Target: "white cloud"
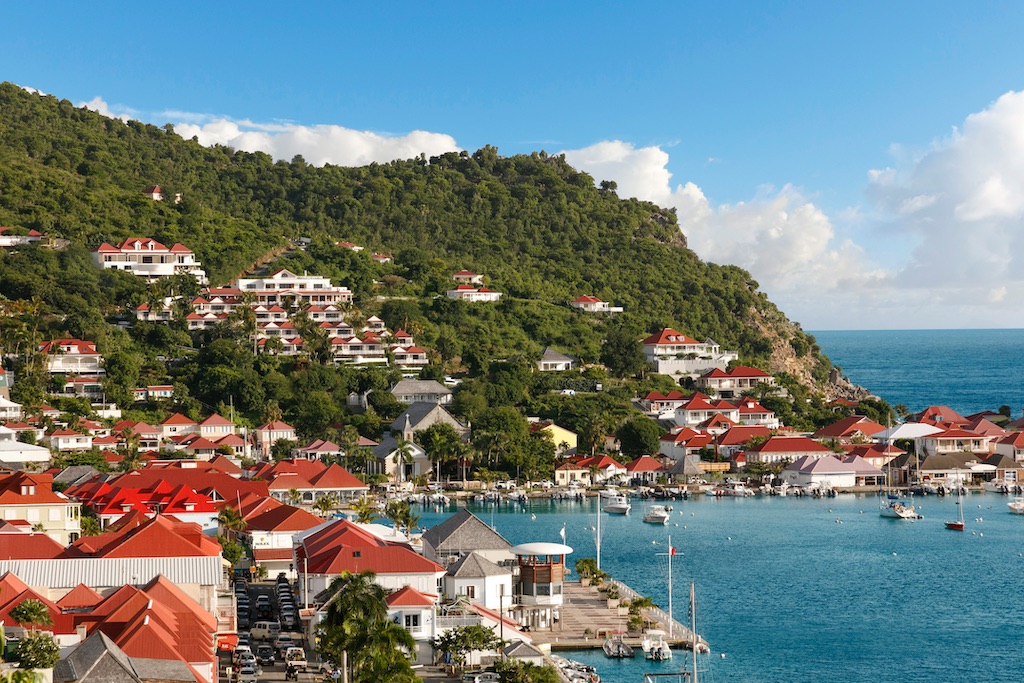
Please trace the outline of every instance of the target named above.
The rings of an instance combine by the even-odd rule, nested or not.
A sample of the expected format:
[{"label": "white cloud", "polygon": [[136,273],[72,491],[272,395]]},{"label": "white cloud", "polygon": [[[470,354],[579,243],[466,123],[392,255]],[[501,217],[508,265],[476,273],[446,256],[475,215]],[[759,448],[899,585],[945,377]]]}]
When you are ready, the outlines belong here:
[{"label": "white cloud", "polygon": [[117,118],[126,122],[131,119],[137,118],[139,112],[119,104],[112,107],[100,96],[96,96],[92,100],[85,102],[80,102],[77,106],[87,108],[109,118]]},{"label": "white cloud", "polygon": [[289,160],[296,155],[301,155],[308,163],[319,166],[327,163],[348,166],[366,165],[372,162],[385,163],[393,160],[413,158],[422,153],[429,157],[460,149],[450,135],[421,131],[413,131],[405,135],[387,136],[367,131],[359,131],[335,125],[304,126],[288,123],[258,123],[250,121],[235,121],[223,118],[196,123],[196,115],[181,117],[181,122],[175,124],[176,132],[186,138],[196,137],[202,145],[220,144],[247,151],[263,151],[275,158]]},{"label": "white cloud", "polygon": [[331,125],[304,126],[288,122],[257,122],[246,119],[236,120],[227,117],[177,110],[167,110],[142,117],[139,111],[120,105],[109,105],[101,96],[78,104],[106,116],[123,120],[143,118],[155,121],[172,121],[178,134],[186,138],[196,137],[202,145],[221,144],[249,152],[262,151],[277,159],[289,160],[301,154],[308,163],[319,166],[326,164],[356,166],[417,157],[422,153],[430,157],[460,149],[451,135],[416,130],[403,135],[386,135]]},{"label": "white cloud", "polygon": [[785,302],[805,301],[809,292],[819,295],[842,288],[863,287],[875,283],[884,276],[883,271],[869,265],[862,249],[850,241],[837,238],[829,217],[791,185],[781,189],[763,188],[750,201],[713,206],[699,187],[691,182],[671,187],[667,153],[657,147],[637,148],[620,140],[564,152],[569,162],[594,176],[596,180],[615,180],[620,196],[637,198],[676,208],[681,228],[690,246],[704,260],[743,267],[792,315]]},{"label": "white cloud", "polygon": [[897,144],[891,148],[894,167],[867,171],[867,208],[853,207],[835,213],[851,237],[839,237],[829,216],[794,187],[762,188],[748,201],[714,206],[694,182],[672,186],[667,153],[657,147],[639,148],[617,140],[565,152],[567,159],[599,180],[616,180],[620,196],[633,196],[677,209],[680,224],[692,248],[705,260],[744,266],[785,312],[810,328],[996,327],[1019,326],[1024,310],[1024,151],[1024,92],[1010,92],[966,119],[960,128],[916,154]]}]

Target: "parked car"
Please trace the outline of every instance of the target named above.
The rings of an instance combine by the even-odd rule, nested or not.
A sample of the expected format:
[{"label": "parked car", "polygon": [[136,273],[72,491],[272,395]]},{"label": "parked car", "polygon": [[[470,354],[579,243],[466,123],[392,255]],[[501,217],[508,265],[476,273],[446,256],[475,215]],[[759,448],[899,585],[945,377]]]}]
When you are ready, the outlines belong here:
[{"label": "parked car", "polygon": [[496,482],[493,489],[498,490],[516,490],[516,482],[510,480]]},{"label": "parked car", "polygon": [[265,594],[261,594],[256,597],[255,602],[258,608],[261,605],[270,605],[271,603],[270,596]]}]

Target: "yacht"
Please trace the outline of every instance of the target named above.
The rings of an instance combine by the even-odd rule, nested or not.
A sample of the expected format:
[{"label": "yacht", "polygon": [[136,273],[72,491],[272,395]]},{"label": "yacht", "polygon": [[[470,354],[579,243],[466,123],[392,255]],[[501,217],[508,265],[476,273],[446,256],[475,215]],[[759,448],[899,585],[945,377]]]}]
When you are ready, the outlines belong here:
[{"label": "yacht", "polygon": [[652,505],[645,513],[643,517],[644,522],[663,525],[668,523],[671,515],[668,509],[662,505]]},{"label": "yacht", "polygon": [[884,517],[898,519],[921,519],[923,516],[916,512],[914,506],[909,501],[890,496],[884,500],[880,508],[880,515]]},{"label": "yacht", "polygon": [[624,642],[621,633],[617,633],[603,642],[603,649],[607,657],[614,658],[631,658],[635,655],[633,648]]},{"label": "yacht", "polygon": [[628,497],[621,495],[605,499],[602,511],[612,514],[628,514],[631,508]]}]

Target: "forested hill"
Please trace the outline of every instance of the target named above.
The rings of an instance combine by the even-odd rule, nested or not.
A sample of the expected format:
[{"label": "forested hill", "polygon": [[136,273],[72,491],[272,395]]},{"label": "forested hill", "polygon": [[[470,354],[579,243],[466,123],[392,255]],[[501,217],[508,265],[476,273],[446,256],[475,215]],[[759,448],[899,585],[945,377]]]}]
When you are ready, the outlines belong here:
[{"label": "forested hill", "polygon": [[[420,318],[426,344],[461,332],[462,349],[483,347],[491,358],[520,352],[533,356],[548,344],[590,360],[599,356],[601,341],[611,328],[639,335],[667,326],[741,351],[741,360],[823,385],[831,367],[813,341],[775,307],[742,268],[704,263],[687,247],[673,212],[642,201],[620,199],[611,186],[596,188],[592,177],[543,152],[504,158],[493,148],[356,168],[310,166],[298,157],[288,162],[180,138],[171,128],[107,118],[51,96],[41,96],[7,83],[0,85],[0,224],[71,241],[58,269],[74,269],[87,284],[67,282],[67,272],[32,272],[32,264],[3,257],[0,293],[13,299],[37,294],[60,312],[80,299],[105,311],[147,300],[146,291],[116,274],[84,273],[88,248],[132,236],[149,236],[169,245],[178,241],[193,249],[210,275],[211,284],[226,284],[265,254],[301,236],[314,240],[309,249],[284,258],[281,264],[329,276],[352,288],[363,310],[384,310],[388,299],[414,302],[401,315]],[[487,275],[490,288],[506,293],[500,305],[455,315],[432,298],[450,285],[450,274],[461,267]],[[565,306],[580,294],[592,294],[627,310],[611,322],[596,322]],[[158,183],[167,198],[181,192],[181,203],[150,201],[140,191]],[[396,263],[382,266],[368,258],[371,251],[394,254]],[[363,245],[367,251],[357,255],[334,246],[340,239]],[[68,298],[68,287],[86,290]]]}]

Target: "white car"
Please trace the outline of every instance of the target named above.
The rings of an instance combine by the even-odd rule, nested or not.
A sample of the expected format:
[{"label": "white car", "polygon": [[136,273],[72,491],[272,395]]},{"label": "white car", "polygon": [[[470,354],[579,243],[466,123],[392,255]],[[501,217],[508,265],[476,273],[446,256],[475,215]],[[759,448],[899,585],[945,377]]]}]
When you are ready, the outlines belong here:
[{"label": "white car", "polygon": [[256,668],[253,666],[243,666],[238,671],[237,683],[257,683],[258,680]]}]

